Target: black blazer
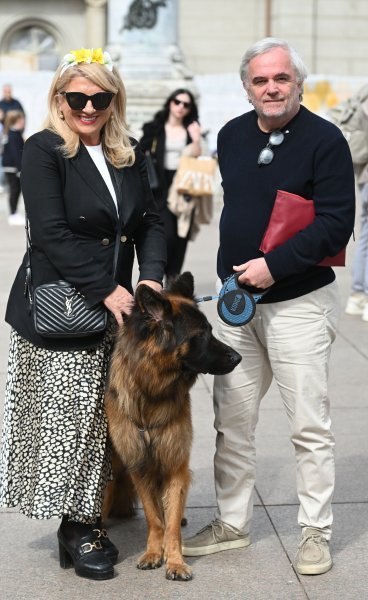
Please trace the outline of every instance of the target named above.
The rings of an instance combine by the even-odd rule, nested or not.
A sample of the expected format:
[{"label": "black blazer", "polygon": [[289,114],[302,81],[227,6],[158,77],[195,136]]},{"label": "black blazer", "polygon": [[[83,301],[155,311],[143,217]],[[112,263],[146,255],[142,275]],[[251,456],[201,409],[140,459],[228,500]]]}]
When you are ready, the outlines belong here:
[{"label": "black blazer", "polygon": [[[136,161],[132,167],[117,169],[108,164],[122,216],[121,239],[117,272],[114,280],[112,273],[115,242],[118,224],[117,208],[101,175],[83,144],[75,158],[65,159],[58,147],[62,142],[61,138],[47,129],[30,137],[25,144],[23,155],[21,181],[26,211],[29,218],[32,242],[32,272],[33,286],[59,279],[68,280],[84,295],[88,306],[93,306],[108,296],[116,287],[118,283],[132,292],[132,272],[135,250],[137,255],[140,270],[139,279],[148,279],[162,282],[166,257],[166,247],[163,229],[148,182],[144,156],[137,142],[135,147]],[[101,341],[102,335],[74,340],[53,340],[41,337],[35,332],[28,299],[24,296],[26,255],[12,287],[6,311],[6,320],[20,335],[38,346],[50,349],[81,349],[95,345]]]},{"label": "black blazer", "polygon": [[10,129],[7,136],[4,146],[2,158],[2,163],[3,167],[10,167],[14,168],[14,172],[18,172],[21,171],[21,162],[24,143],[22,132],[19,130]]}]

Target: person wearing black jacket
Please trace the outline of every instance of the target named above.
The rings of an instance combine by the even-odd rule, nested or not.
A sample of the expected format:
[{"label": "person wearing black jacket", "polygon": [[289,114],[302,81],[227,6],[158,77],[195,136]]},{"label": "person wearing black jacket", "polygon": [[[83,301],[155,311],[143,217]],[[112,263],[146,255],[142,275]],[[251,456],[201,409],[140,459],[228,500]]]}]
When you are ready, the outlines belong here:
[{"label": "person wearing black jacket", "polygon": [[6,115],[8,111],[21,111],[24,115],[24,110],[22,105],[19,100],[18,100],[12,96],[12,88],[10,84],[3,84],[3,96],[0,100],[0,110],[2,111],[3,117],[1,117],[5,120]]},{"label": "person wearing black jacket", "polygon": [[167,278],[172,278],[180,273],[184,262],[187,245],[190,235],[190,230],[185,238],[178,236],[178,219],[167,207],[168,192],[179,164],[180,157],[185,147],[187,154],[195,157],[201,155],[201,131],[198,121],[198,111],[194,96],[188,89],[180,88],[171,93],[165,102],[163,108],[157,112],[153,120],[143,125],[143,135],[140,140],[140,144],[144,152],[150,152],[157,171],[158,181],[158,187],[153,192],[164,224],[167,247],[167,262],[165,272]]},{"label": "person wearing black jacket", "polygon": [[2,160],[3,171],[6,175],[9,191],[8,202],[9,200],[9,210],[8,223],[11,225],[24,225],[25,221],[23,215],[17,212],[18,203],[21,191],[20,178],[22,154],[24,145],[23,132],[25,123],[24,112],[17,110],[12,110],[7,112],[5,119],[3,141],[4,146]]},{"label": "person wearing black jacket", "polygon": [[[353,166],[347,142],[338,128],[300,105],[306,70],[298,54],[283,40],[267,38],[255,44],[246,52],[241,65],[241,79],[254,110],[232,120],[218,134],[218,156],[224,194],[224,205],[220,222],[220,244],[217,263],[218,275],[222,282],[234,272],[239,273],[239,283],[267,292],[258,303],[255,318],[244,326],[233,327],[219,321],[218,332],[221,339],[242,354],[243,360],[230,376],[215,377],[214,390],[215,426],[217,430],[215,473],[217,508],[214,521],[193,537],[183,541],[183,555],[192,556],[249,546],[255,476],[255,431],[260,403],[275,377],[289,420],[290,438],[295,450],[297,473],[297,491],[300,505],[298,519],[302,535],[295,561],[295,569],[301,574],[322,574],[333,566],[329,545],[332,526],[332,498],[334,487],[334,444],[327,391],[328,368],[331,346],[336,334],[340,302],[333,268],[318,265],[326,256],[334,256],[347,245],[354,226],[355,203]],[[265,254],[259,249],[268,224],[278,189],[314,202],[315,220],[282,244]]]},{"label": "person wearing black jacket", "polygon": [[[9,353],[0,477],[0,505],[18,508],[27,517],[40,519],[59,518],[61,522],[58,532],[60,564],[63,568],[73,565],[77,574],[88,579],[108,579],[113,577],[118,551],[101,526],[101,507],[106,484],[111,477],[111,458],[103,400],[107,372],[116,326],[122,326],[124,317],[130,314],[133,304],[132,270],[135,252],[139,263],[139,285],[144,283],[157,291],[162,289],[166,252],[163,227],[149,186],[144,156],[137,142],[129,137],[125,119],[126,96],[123,83],[108,54],[100,50],[81,49],[67,54],[56,72],[49,91],[49,111],[45,128],[27,139],[23,153],[21,183],[30,226],[32,279],[33,287],[58,280],[66,280],[84,297],[87,308],[103,303],[110,315],[106,331],[89,337],[61,338],[45,338],[35,330],[26,282],[28,259],[24,257],[11,290],[6,312],[6,320],[12,327]],[[119,257],[115,276],[113,270],[116,239],[119,244]]]},{"label": "person wearing black jacket", "polygon": [[[3,150],[2,147],[3,144],[1,140],[2,134],[2,126],[4,125],[6,116],[9,111],[19,111],[25,114],[23,107],[19,100],[13,98],[12,93],[12,86],[7,83],[3,85],[3,96],[0,100],[0,156]],[[1,189],[4,182],[2,168],[2,164],[0,164],[0,187]],[[18,218],[14,219],[12,224],[21,224],[22,218]],[[24,218],[23,223],[24,225]]]}]

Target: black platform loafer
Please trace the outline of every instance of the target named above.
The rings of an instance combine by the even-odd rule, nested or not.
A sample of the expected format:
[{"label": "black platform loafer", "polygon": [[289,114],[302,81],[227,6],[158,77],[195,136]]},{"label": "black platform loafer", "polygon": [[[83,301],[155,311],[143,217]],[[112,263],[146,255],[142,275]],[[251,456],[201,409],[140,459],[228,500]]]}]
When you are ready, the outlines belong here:
[{"label": "black platform loafer", "polygon": [[111,561],[104,551],[101,542],[92,529],[84,535],[80,536],[80,528],[77,523],[74,532],[72,528],[70,521],[65,532],[63,530],[63,525],[61,525],[57,533],[59,545],[59,549],[60,567],[65,568],[73,566],[77,575],[83,577],[94,580],[104,580],[113,578],[114,574],[114,568]]},{"label": "black platform loafer", "polygon": [[119,550],[117,548],[109,538],[106,529],[96,527],[92,530],[96,533],[97,540],[101,543],[103,551],[110,560],[113,565],[115,565],[119,554]]}]

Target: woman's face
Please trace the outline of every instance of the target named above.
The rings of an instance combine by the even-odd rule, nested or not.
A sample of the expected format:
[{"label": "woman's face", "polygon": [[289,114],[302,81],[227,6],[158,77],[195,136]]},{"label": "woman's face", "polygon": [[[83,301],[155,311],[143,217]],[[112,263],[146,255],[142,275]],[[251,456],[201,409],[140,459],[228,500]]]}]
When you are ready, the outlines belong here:
[{"label": "woman's face", "polygon": [[[108,120],[112,111],[112,102],[106,110],[96,110],[93,106],[91,100],[88,100],[85,106],[81,109],[75,110],[70,107],[64,95],[59,95],[59,107],[64,116],[65,121],[72,131],[78,134],[82,142],[86,145],[99,145],[101,137],[101,130]],[[91,96],[97,93],[105,91],[87,78],[79,76],[74,78],[68,83],[64,92],[79,92]]]},{"label": "woman's face", "polygon": [[192,106],[190,96],[186,93],[178,93],[175,97],[170,103],[170,114],[182,121],[186,117],[190,111]]}]

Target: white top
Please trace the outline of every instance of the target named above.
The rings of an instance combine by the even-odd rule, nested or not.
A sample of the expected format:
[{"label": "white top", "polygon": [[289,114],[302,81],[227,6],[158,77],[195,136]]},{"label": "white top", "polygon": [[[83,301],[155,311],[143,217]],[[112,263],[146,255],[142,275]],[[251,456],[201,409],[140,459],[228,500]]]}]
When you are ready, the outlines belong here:
[{"label": "white top", "polygon": [[187,135],[186,131],[183,129],[182,136],[173,138],[166,135],[165,152],[164,161],[164,165],[165,169],[172,170],[177,170],[182,153],[186,145]]},{"label": "white top", "polygon": [[101,144],[95,146],[85,146],[95,164],[104,180],[109,190],[114,202],[118,214],[118,207],[116,195],[114,187],[112,181],[111,176],[106,163]]}]

